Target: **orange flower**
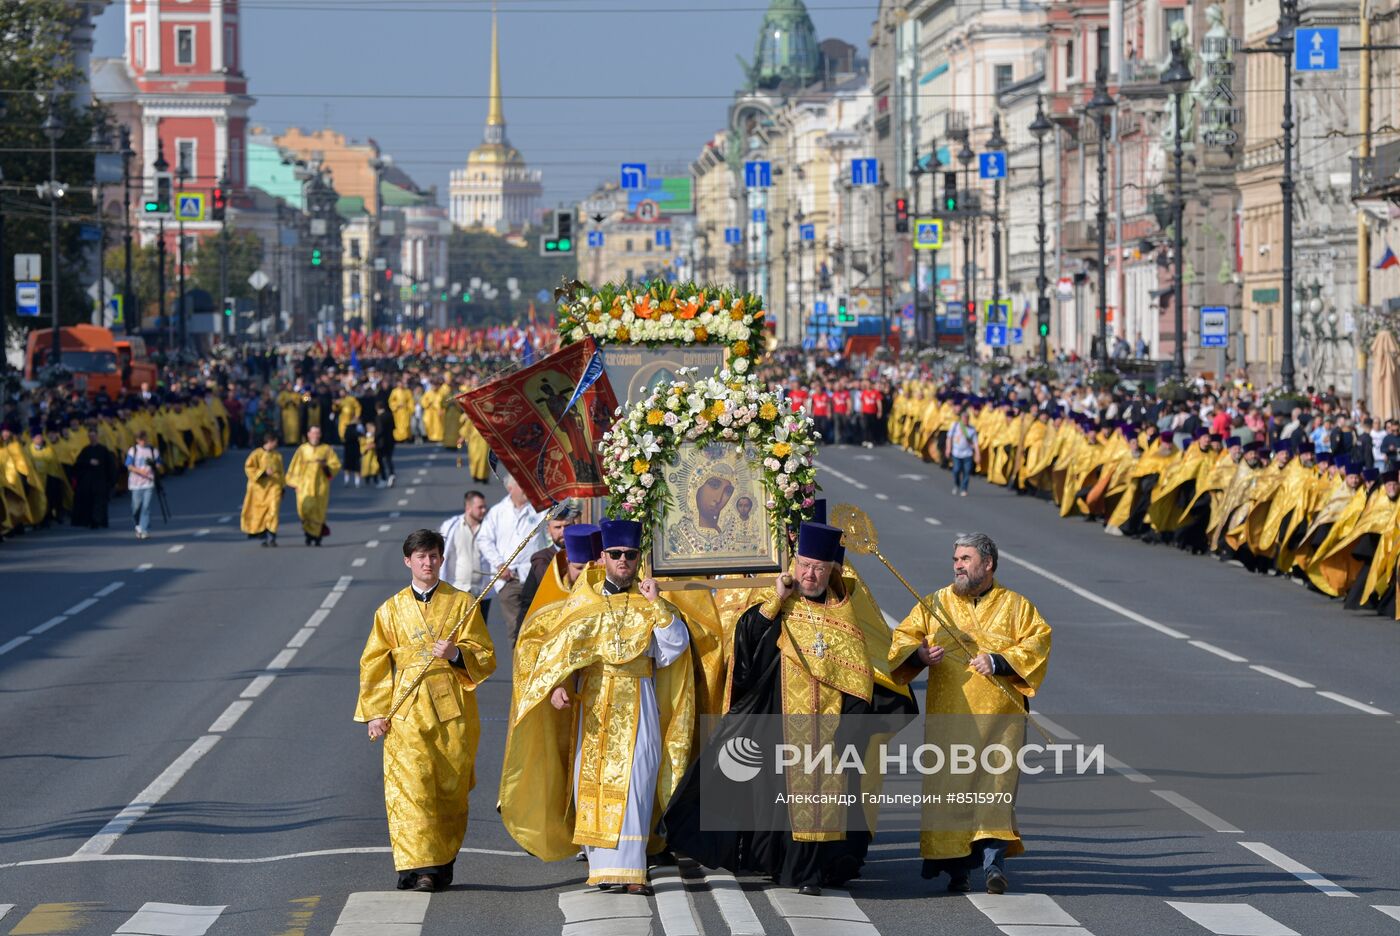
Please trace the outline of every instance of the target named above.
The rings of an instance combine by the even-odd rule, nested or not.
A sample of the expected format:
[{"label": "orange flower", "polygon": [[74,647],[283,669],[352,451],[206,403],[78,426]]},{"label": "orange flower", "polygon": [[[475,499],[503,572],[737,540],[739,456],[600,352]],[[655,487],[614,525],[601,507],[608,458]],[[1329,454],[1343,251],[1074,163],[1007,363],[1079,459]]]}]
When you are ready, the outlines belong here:
[{"label": "orange flower", "polygon": [[694,338],[696,342],[702,342],[708,339],[708,330],[703,326],[696,326],[694,330]]},{"label": "orange flower", "polygon": [[741,357],[747,357],[749,353],[750,349],[748,342],[742,340],[735,343],[731,349],[734,355]]},{"label": "orange flower", "polygon": [[653,317],[654,311],[651,304],[651,295],[643,295],[636,303],[634,307],[634,312],[638,318],[649,319]]},{"label": "orange flower", "polygon": [[689,320],[695,318],[701,308],[701,304],[697,299],[692,299],[678,305],[676,315],[683,320]]},{"label": "orange flower", "polygon": [[745,317],[745,313],[741,310],[735,309],[730,312],[732,321],[742,321]]},{"label": "orange flower", "polygon": [[587,315],[588,322],[593,323],[597,323],[601,318],[601,312],[594,310],[596,311],[590,311]]},{"label": "orange flower", "polygon": [[612,319],[620,319],[623,313],[620,306],[615,305],[610,309],[609,314]]},{"label": "orange flower", "polygon": [[746,307],[745,299],[743,297],[739,297],[734,302],[732,308],[742,312]]},{"label": "orange flower", "polygon": [[621,326],[617,329],[616,336],[616,340],[620,342],[627,342],[630,338],[630,334],[626,326]]}]

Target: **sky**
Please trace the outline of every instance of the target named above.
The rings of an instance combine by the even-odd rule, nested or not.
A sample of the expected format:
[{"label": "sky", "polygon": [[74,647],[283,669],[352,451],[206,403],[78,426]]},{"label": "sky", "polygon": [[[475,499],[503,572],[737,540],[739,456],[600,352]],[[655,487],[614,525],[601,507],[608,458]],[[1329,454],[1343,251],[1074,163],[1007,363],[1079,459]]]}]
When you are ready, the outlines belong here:
[{"label": "sky", "polygon": [[[620,162],[637,162],[684,171],[713,133],[724,126],[728,102],[744,80],[736,55],[751,60],[766,0],[500,0],[503,81],[508,138],[544,176],[546,206],[583,199],[600,182],[617,179]],[[489,78],[490,4],[487,0],[241,0],[242,58],[253,98],[252,124],[277,132],[295,125],[309,131],[328,126],[359,142],[371,138],[422,186],[438,185],[440,204],[445,204],[448,175],[481,140]],[[812,0],[807,4],[820,39],[839,38],[855,45],[865,56],[879,0]],[[98,19],[96,55],[122,56],[124,2],[117,0]]]}]

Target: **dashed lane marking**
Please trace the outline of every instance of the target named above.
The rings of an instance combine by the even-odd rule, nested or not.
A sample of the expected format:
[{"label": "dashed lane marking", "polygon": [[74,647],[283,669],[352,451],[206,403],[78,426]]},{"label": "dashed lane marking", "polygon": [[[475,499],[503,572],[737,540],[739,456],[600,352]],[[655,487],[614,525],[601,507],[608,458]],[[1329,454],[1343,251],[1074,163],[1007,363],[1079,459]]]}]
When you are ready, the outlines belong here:
[{"label": "dashed lane marking", "polygon": [[913,508],[907,505],[900,504],[902,505],[898,505],[898,509],[902,512],[911,513],[913,512]]},{"label": "dashed lane marking", "polygon": [[875,495],[876,499],[883,501],[889,500],[889,495],[882,492],[877,492]]},{"label": "dashed lane marking", "polygon": [[401,517],[401,512],[397,511],[393,511],[388,515],[390,519],[397,519]]},{"label": "dashed lane marking", "polygon": [[71,607],[63,613],[67,616],[74,616],[81,613],[91,607],[97,604],[97,598],[87,598]]},{"label": "dashed lane marking", "polygon": [[253,679],[240,695],[240,697],[246,699],[257,698],[273,683],[276,678],[276,674],[262,674]]},{"label": "dashed lane marking", "polygon": [[168,548],[167,552],[172,554],[177,553],[181,551],[185,548],[183,544],[177,544]]},{"label": "dashed lane marking", "polygon": [[378,532],[383,533],[389,532],[392,528],[392,524],[383,524],[378,527]]},{"label": "dashed lane marking", "polygon": [[931,517],[924,517],[925,522],[933,526],[942,526],[941,521],[935,518]]},{"label": "dashed lane marking", "polygon": [[408,500],[405,498],[397,500],[397,506],[405,506],[408,504]]},{"label": "dashed lane marking", "polygon": [[399,936],[415,936],[422,932],[422,925],[429,907],[430,895],[425,893],[384,891],[351,893],[330,936],[360,936],[372,933]]},{"label": "dashed lane marking", "polygon": [[148,563],[143,563],[137,567],[134,571],[138,573],[144,572],[149,570],[154,567],[152,563],[146,562]]},{"label": "dashed lane marking", "polygon": [[367,561],[365,557],[358,557],[353,559],[351,563],[352,567],[361,567],[365,565]]},{"label": "dashed lane marking", "polygon": [[200,906],[147,902],[140,910],[115,931],[115,936],[204,936],[225,910],[226,906]]},{"label": "dashed lane marking", "polygon": [[1200,926],[1219,936],[1299,936],[1294,930],[1282,924],[1250,905],[1241,903],[1198,903],[1167,900],[1167,904]]},{"label": "dashed lane marking", "polygon": [[209,733],[219,733],[226,732],[232,728],[242,716],[253,704],[252,700],[244,699],[237,699],[230,703],[223,713],[211,724],[208,730]]},{"label": "dashed lane marking", "polygon": [[416,488],[409,487],[405,490],[405,494],[409,496],[416,494]]},{"label": "dashed lane marking", "polygon": [[198,537],[202,537],[207,535],[211,532],[210,528],[203,528],[196,531],[192,536]]},{"label": "dashed lane marking", "polygon": [[869,486],[844,473],[825,465],[818,464],[818,469],[826,471],[835,477],[854,487],[858,490],[867,490]]},{"label": "dashed lane marking", "polygon": [[287,647],[299,649],[304,646],[307,641],[315,633],[315,629],[307,627],[300,630],[288,641]]},{"label": "dashed lane marking", "polygon": [[1003,895],[969,894],[967,899],[1003,933],[1008,935],[1053,933],[1057,936],[1091,936],[1088,930],[1047,895],[1035,894],[1011,894]]},{"label": "dashed lane marking", "polygon": [[229,523],[232,519],[232,515],[224,515],[217,520],[217,523],[222,524]]},{"label": "dashed lane marking", "polygon": [[329,616],[330,610],[325,608],[319,608],[311,614],[303,627],[313,629],[317,627]]},{"label": "dashed lane marking", "polygon": [[65,614],[61,614],[44,622],[28,631],[28,635],[37,636],[51,629],[66,620],[68,616]]},{"label": "dashed lane marking", "polygon": [[330,592],[323,600],[320,608],[327,609],[333,609],[342,596],[343,592]]},{"label": "dashed lane marking", "polygon": [[565,919],[563,933],[567,936],[649,936],[652,932],[652,913],[650,901],[638,899],[631,895],[591,889],[562,893],[558,897],[558,906]]},{"label": "dashed lane marking", "polygon": [[107,597],[124,586],[124,581],[118,581],[110,584],[93,594],[95,598]]},{"label": "dashed lane marking", "polygon": [[1190,645],[1234,663],[1249,663],[1246,658],[1221,648],[1202,640],[1187,640]]},{"label": "dashed lane marking", "polygon": [[355,578],[352,576],[346,575],[338,578],[336,584],[331,591],[338,592],[343,592],[347,590]]},{"label": "dashed lane marking", "polygon": [[657,909],[666,936],[700,936],[699,923],[678,867],[672,865],[655,868],[651,877]]},{"label": "dashed lane marking", "polygon": [[1315,688],[1314,684],[1309,683],[1303,680],[1269,667],[1261,665],[1251,664],[1250,668],[1255,671],[1279,680],[1299,688],[1311,689]]},{"label": "dashed lane marking", "polygon": [[297,649],[287,648],[283,648],[265,667],[269,670],[285,670],[297,653]]},{"label": "dashed lane marking", "polygon": [[22,635],[12,639],[4,644],[0,644],[0,656],[31,640],[33,638],[28,635]]},{"label": "dashed lane marking", "polygon": [[[1374,909],[1400,922],[1400,906],[1378,905],[1372,905]],[[1,912],[0,916],[4,916]]]},{"label": "dashed lane marking", "polygon": [[1317,872],[1264,843],[1256,842],[1239,842],[1238,844],[1325,894],[1334,897],[1355,897],[1356,895],[1327,879]]},{"label": "dashed lane marking", "polygon": [[1175,639],[1189,639],[1189,635],[1148,618],[1123,606],[1104,598],[1082,587],[1031,562],[1003,552],[999,556],[1060,586],[1085,599],[1114,612],[1127,619],[1148,627]]},{"label": "dashed lane marking", "polygon": [[805,896],[785,888],[776,888],[765,891],[775,910],[786,921],[794,936],[830,936],[837,933],[855,936],[879,936],[878,931],[845,890],[828,889],[820,896]]},{"label": "dashed lane marking", "polygon": [[1385,716],[1391,714],[1385,710],[1359,701],[1335,692],[1318,690],[1318,695],[1351,707],[1368,714]]},{"label": "dashed lane marking", "polygon": [[703,879],[708,886],[713,899],[732,936],[763,936],[764,930],[746,895],[735,877],[727,872],[715,871],[706,873]]},{"label": "dashed lane marking", "polygon": [[204,735],[197,739],[155,779],[97,833],[75,851],[78,855],[107,853],[125,832],[164,798],[175,785],[219,740],[219,735]]},{"label": "dashed lane marking", "polygon": [[1216,832],[1237,834],[1242,832],[1242,830],[1175,791],[1155,789],[1150,792],[1189,815]]}]

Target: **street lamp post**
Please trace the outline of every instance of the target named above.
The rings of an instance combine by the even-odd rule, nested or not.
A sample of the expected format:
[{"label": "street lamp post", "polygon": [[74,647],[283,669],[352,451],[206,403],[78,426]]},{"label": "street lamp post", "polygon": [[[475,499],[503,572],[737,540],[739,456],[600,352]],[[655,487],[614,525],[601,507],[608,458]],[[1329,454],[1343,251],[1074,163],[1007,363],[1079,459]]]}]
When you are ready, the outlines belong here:
[{"label": "street lamp post", "polygon": [[183,216],[179,210],[180,196],[183,192],[185,183],[189,177],[189,168],[182,158],[176,167],[176,178],[178,183],[174,205],[176,209],[178,237],[177,267],[179,314],[179,347],[182,353],[188,346],[188,307],[185,272],[186,250],[184,223]]},{"label": "street lamp post", "polygon": [[1097,71],[1093,96],[1086,106],[1086,110],[1094,118],[1098,137],[1098,163],[1097,167],[1099,199],[1096,215],[1098,250],[1098,335],[1100,369],[1107,370],[1109,365],[1109,355],[1107,343],[1107,305],[1106,301],[1107,271],[1107,248],[1106,243],[1107,203],[1106,142],[1109,130],[1109,116],[1116,104],[1106,89],[1106,68],[1101,65]]},{"label": "street lamp post", "polygon": [[1174,264],[1173,287],[1175,341],[1174,346],[1174,375],[1177,381],[1184,382],[1186,376],[1183,266],[1184,240],[1183,232],[1184,212],[1183,173],[1183,113],[1184,95],[1194,79],[1184,60],[1179,41],[1173,41],[1171,49],[1171,57],[1168,68],[1161,78],[1161,83],[1173,93],[1174,181],[1173,223],[1174,229]]},{"label": "street lamp post", "polygon": [[[993,179],[992,238],[993,261],[992,286],[992,309],[1000,311],[1002,266],[1001,257],[1001,233],[999,211],[1000,179]],[[1001,133],[1000,114],[993,116],[993,131],[987,142],[988,149],[993,152],[1002,152],[1006,150],[1007,144]],[[1008,350],[1004,347],[996,350],[999,355]],[[1010,325],[1009,319],[1006,324],[1009,333]]]},{"label": "street lamp post", "polygon": [[879,192],[880,262],[881,310],[882,327],[887,336],[890,328],[888,304],[887,269],[888,252],[886,248],[887,206],[887,195],[890,185],[881,170],[881,180],[877,187]]},{"label": "street lamp post", "polygon": [[[106,242],[105,219],[105,207],[102,194],[102,184],[96,181],[97,172],[95,168],[93,193],[99,233],[98,244],[97,307],[97,325],[105,324],[106,303],[106,292],[105,249]],[[90,135],[89,144],[94,152],[94,162],[98,162],[98,155],[109,146],[109,139],[107,129],[102,122],[95,123]]]},{"label": "street lamp post", "polygon": [[65,189],[57,182],[56,145],[65,128],[53,109],[54,102],[51,96],[48,102],[48,110],[40,129],[50,142],[50,175],[46,189],[50,205],[50,287],[51,309],[51,342],[50,363],[55,365],[61,362],[60,322],[59,311],[59,282],[57,236],[57,204]]},{"label": "street lamp post", "polygon": [[[227,207],[220,220],[219,243],[219,293],[218,300],[221,310],[225,310],[228,296],[228,264]],[[228,190],[230,183],[226,164],[223,173],[217,183],[226,206],[228,202]],[[231,343],[236,346],[238,342],[238,317],[236,307],[229,323],[231,327]]]},{"label": "street lamp post", "polygon": [[123,125],[120,132],[121,154],[123,169],[123,189],[124,223],[123,242],[124,252],[123,289],[122,298],[124,326],[128,333],[138,333],[140,329],[140,317],[138,305],[132,294],[133,286],[132,256],[133,238],[133,229],[131,218],[130,164],[135,155],[131,142],[130,129]]},{"label": "street lamp post", "polygon": [[[911,249],[913,329],[914,347],[918,347],[922,337],[923,326],[919,293],[920,255],[919,249]],[[912,192],[912,218],[916,226],[920,215],[920,179],[924,172],[916,150],[913,155],[913,164],[909,172]]]},{"label": "street lamp post", "polygon": [[804,308],[804,299],[803,278],[804,274],[803,261],[803,247],[804,243],[802,232],[805,216],[799,205],[794,216],[794,220],[798,227],[799,234],[796,251],[797,261],[797,295],[798,317],[799,345],[806,336],[806,320]]},{"label": "street lamp post", "polygon": [[781,289],[783,319],[785,326],[788,319],[788,312],[791,246],[790,232],[792,221],[785,210],[781,226],[784,236],[781,256],[783,261],[782,290]]},{"label": "street lamp post", "polygon": [[1280,13],[1277,30],[1266,39],[1266,47],[1283,57],[1284,69],[1282,119],[1281,128],[1283,137],[1282,174],[1280,184],[1283,215],[1283,242],[1281,303],[1282,307],[1282,348],[1280,375],[1284,391],[1292,393],[1295,389],[1293,295],[1293,269],[1294,181],[1292,173],[1294,124],[1292,114],[1292,65],[1298,16],[1296,0],[1280,0]]},{"label": "street lamp post", "polygon": [[[166,292],[166,263],[167,247],[164,232],[165,213],[158,214],[157,259],[158,313],[166,332],[166,350],[168,355],[173,344],[173,322],[167,317]],[[157,190],[160,186],[159,177],[168,171],[169,165],[164,155],[163,140],[158,137],[158,146],[157,159],[152,166],[157,178]]]},{"label": "street lamp post", "polygon": [[[969,206],[961,205],[960,199],[960,206],[966,214],[962,227],[962,240],[964,263],[963,273],[966,299],[965,317],[965,344],[969,360],[974,360],[976,356],[976,328],[978,320],[976,313],[975,278],[976,272],[975,263],[972,253],[972,226],[974,218],[969,212]],[[971,186],[970,166],[975,157],[965,137],[956,158],[964,170],[964,198],[970,192]]]},{"label": "street lamp post", "polygon": [[1055,127],[1043,111],[1043,98],[1038,97],[1036,116],[1028,128],[1037,140],[1037,177],[1038,207],[1037,230],[1038,270],[1036,282],[1037,292],[1037,329],[1039,333],[1039,356],[1042,364],[1048,364],[1048,332],[1050,300],[1047,293],[1049,283],[1046,271],[1046,248],[1047,242],[1044,195],[1046,184],[1044,166],[1044,139]]}]

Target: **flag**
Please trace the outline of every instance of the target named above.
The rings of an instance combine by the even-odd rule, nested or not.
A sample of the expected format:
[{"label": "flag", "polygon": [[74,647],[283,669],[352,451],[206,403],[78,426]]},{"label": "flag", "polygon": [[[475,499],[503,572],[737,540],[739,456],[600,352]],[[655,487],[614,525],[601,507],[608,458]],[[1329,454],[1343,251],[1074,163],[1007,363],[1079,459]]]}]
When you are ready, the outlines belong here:
[{"label": "flag", "polygon": [[534,508],[541,510],[568,497],[601,497],[607,494],[599,451],[603,434],[611,427],[618,400],[602,367],[601,355],[591,339],[571,345],[534,364],[457,397],[459,405],[521,487]]},{"label": "flag", "polygon": [[1400,265],[1400,260],[1387,243],[1383,256],[1374,269],[1383,270]]},{"label": "flag", "polygon": [[362,367],[360,362],[358,348],[351,350],[349,361],[349,367],[352,373],[358,377],[362,375]]},{"label": "flag", "polygon": [[522,359],[524,366],[531,366],[535,361],[535,352],[533,344],[529,336],[527,334],[522,340],[523,345],[522,352]]},{"label": "flag", "polygon": [[1020,320],[1019,327],[1024,330],[1027,326],[1030,318],[1031,306],[1028,300],[1024,302],[1023,313]]}]

